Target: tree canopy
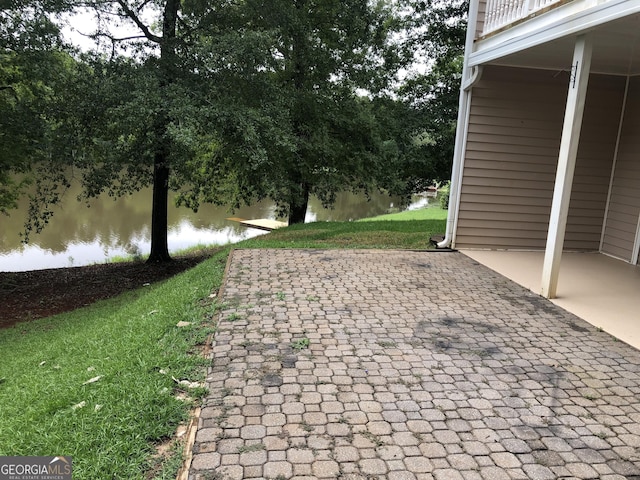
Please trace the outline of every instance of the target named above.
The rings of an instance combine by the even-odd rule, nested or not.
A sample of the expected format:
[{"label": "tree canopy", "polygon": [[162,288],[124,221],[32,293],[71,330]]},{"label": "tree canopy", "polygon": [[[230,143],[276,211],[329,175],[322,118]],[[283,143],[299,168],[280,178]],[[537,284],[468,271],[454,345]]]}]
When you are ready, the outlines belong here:
[{"label": "tree canopy", "polygon": [[43,113],[52,103],[56,92],[62,85],[66,70],[65,57],[57,52],[61,44],[59,28],[49,18],[50,13],[62,8],[60,4],[47,2],[24,2],[16,0],[0,6],[0,213],[6,213],[7,209],[14,208],[24,186],[32,180],[28,174],[33,164],[47,159],[48,144],[51,140],[49,124]]},{"label": "tree canopy", "polygon": [[393,134],[386,139],[386,150],[390,162],[395,163],[394,174],[386,175],[382,182],[391,192],[405,195],[422,191],[434,182],[441,182],[450,179],[464,48],[468,0],[407,0],[403,5],[403,30],[402,55],[407,64],[414,64],[397,89],[397,101],[381,100],[378,104],[379,111],[378,118],[382,119],[385,130]]}]

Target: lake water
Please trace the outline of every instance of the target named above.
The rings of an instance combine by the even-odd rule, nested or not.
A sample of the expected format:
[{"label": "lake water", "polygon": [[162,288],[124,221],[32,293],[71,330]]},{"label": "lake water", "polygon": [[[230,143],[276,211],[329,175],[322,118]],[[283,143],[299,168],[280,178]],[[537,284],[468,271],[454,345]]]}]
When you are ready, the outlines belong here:
[{"label": "lake water", "polygon": [[[89,208],[75,199],[80,191],[78,186],[72,186],[55,212],[49,224],[41,234],[32,234],[28,245],[23,244],[20,234],[24,229],[27,208],[26,201],[7,216],[0,215],[0,271],[22,271],[77,266],[104,262],[113,257],[139,253],[147,254],[150,247],[151,189],[146,189],[129,196],[113,199],[106,196],[91,201]],[[237,217],[248,219],[268,218],[276,219],[274,203],[266,201],[231,212],[225,207],[203,205],[197,213],[183,207],[173,207],[173,197],[170,201],[168,242],[170,253],[199,244],[214,244],[223,245],[267,233],[260,230],[245,227],[226,218]],[[344,221],[361,219],[398,210],[399,199],[380,194],[373,195],[369,202],[364,195],[344,193],[339,195],[333,209],[324,209],[316,198],[311,198],[305,221]],[[416,195],[408,209],[420,208],[436,200]]]}]

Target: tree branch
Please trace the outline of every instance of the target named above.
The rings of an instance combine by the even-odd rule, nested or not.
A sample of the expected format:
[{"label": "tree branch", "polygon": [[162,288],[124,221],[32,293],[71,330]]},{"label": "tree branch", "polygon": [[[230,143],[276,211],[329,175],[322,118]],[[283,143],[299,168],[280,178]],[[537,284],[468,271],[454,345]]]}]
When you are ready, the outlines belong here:
[{"label": "tree branch", "polygon": [[162,43],[162,37],[153,34],[148,27],[144,24],[133,10],[127,4],[125,0],[116,0],[125,13],[140,29],[143,33],[146,38],[151,41],[158,44]]},{"label": "tree branch", "polygon": [[104,37],[108,39],[113,43],[130,40],[147,38],[146,35],[137,35],[117,38],[107,33],[102,32],[98,32],[91,34],[86,34],[79,32],[78,33],[82,36],[92,39],[99,37]]},{"label": "tree branch", "polygon": [[151,1],[152,0],[146,0],[137,8],[138,12],[142,11],[143,8],[148,5]]}]

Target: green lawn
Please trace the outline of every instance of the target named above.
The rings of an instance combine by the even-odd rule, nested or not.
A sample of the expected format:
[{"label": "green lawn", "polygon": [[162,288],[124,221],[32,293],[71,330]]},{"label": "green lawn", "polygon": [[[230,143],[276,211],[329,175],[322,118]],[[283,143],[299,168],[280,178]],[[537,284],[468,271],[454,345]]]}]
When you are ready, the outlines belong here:
[{"label": "green lawn", "polygon": [[[115,479],[175,478],[179,447],[168,467],[161,469],[154,458],[155,446],[171,437],[179,423],[187,419],[190,411],[205,391],[179,384],[175,381],[203,382],[206,366],[199,349],[214,328],[216,302],[210,296],[221,284],[230,246],[196,267],[173,278],[73,312],[18,325],[0,332],[0,455],[72,455],[75,480]],[[403,220],[376,219],[376,221],[318,223],[288,227],[235,245],[244,248],[429,248],[429,236],[445,231],[443,219]],[[191,323],[186,327],[176,327],[179,321]]]},{"label": "green lawn", "polygon": [[438,207],[428,207],[420,209],[389,214],[382,215],[372,218],[359,220],[360,222],[381,221],[405,221],[412,220],[410,221],[421,220],[446,220],[448,211]]},{"label": "green lawn", "polygon": [[[205,360],[195,354],[194,346],[204,342],[211,325],[208,320],[214,307],[205,302],[213,285],[220,285],[226,260],[225,255],[220,255],[160,285],[146,287],[74,312],[18,325],[14,328],[0,330],[0,432],[0,454],[5,455],[73,455],[74,479],[144,478],[144,472],[152,468],[150,461],[156,443],[172,436],[178,424],[186,419],[190,408],[204,389],[187,389],[173,380],[202,380]],[[192,322],[191,326],[177,328],[178,321]],[[178,398],[186,389],[191,400]]]}]

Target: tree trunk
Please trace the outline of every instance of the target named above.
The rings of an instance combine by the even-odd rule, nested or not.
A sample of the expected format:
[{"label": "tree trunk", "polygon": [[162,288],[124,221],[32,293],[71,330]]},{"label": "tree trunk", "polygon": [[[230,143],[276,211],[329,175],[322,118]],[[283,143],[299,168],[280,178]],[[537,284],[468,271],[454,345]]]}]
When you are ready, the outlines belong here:
[{"label": "tree trunk", "polygon": [[[154,159],[152,214],[151,241],[150,255],[147,263],[159,263],[171,261],[168,249],[168,200],[170,167],[169,162],[169,150],[167,146],[167,128],[170,122],[165,111],[158,113],[156,133],[157,149]],[[163,16],[163,33],[160,45],[160,87],[164,88],[172,84],[175,80],[176,47],[175,49],[177,19],[180,6],[180,0],[166,0]]]},{"label": "tree trunk", "polygon": [[308,183],[304,182],[301,185],[300,194],[291,199],[289,210],[289,225],[304,223],[308,206],[310,193],[310,188]]},{"label": "tree trunk", "polygon": [[169,169],[161,158],[161,154],[157,154],[154,163],[153,189],[152,212],[151,241],[150,254],[147,263],[159,263],[171,261],[168,249],[168,241],[167,237],[168,227],[168,189]]}]

